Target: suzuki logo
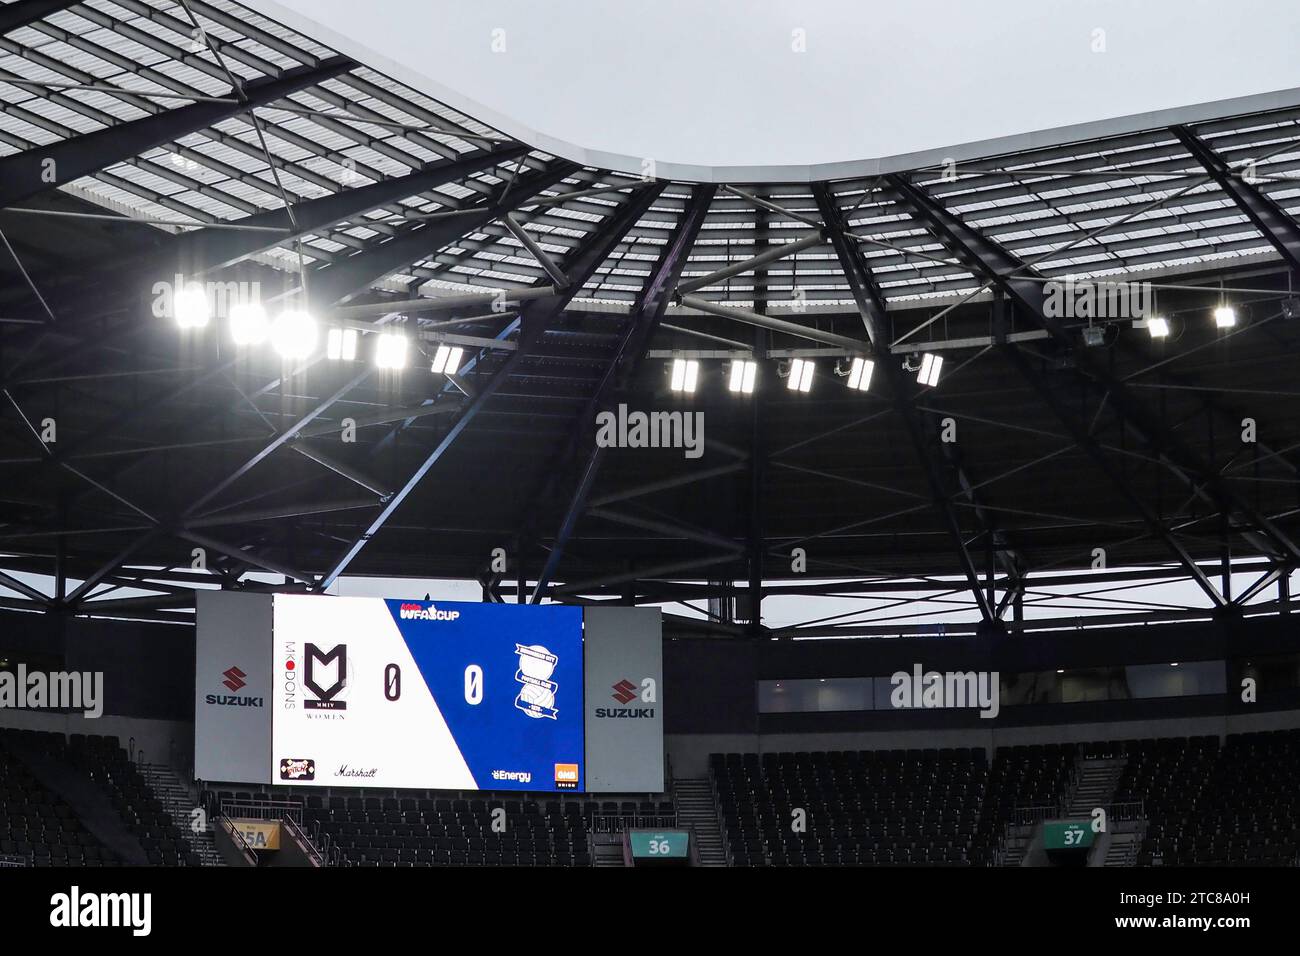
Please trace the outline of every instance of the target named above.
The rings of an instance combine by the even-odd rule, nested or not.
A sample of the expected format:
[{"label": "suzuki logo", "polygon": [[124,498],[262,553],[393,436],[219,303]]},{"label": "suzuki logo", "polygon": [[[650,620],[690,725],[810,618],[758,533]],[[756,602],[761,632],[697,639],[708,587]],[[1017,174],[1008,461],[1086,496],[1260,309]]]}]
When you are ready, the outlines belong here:
[{"label": "suzuki logo", "polygon": [[244,679],[247,675],[235,665],[223,672],[223,675],[226,679],[222,681],[223,685],[233,692],[237,692],[247,684]]},{"label": "suzuki logo", "polygon": [[614,692],[611,696],[621,704],[626,704],[638,696],[638,687],[627,679],[622,679],[617,683],[612,685]]}]

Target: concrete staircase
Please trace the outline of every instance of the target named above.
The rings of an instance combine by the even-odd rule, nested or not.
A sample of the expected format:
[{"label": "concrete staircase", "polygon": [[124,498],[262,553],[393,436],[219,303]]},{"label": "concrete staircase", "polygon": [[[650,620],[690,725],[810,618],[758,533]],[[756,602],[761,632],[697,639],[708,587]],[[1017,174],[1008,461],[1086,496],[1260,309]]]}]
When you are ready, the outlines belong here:
[{"label": "concrete staircase", "polygon": [[1112,833],[1104,858],[1100,865],[1106,867],[1127,867],[1135,865],[1144,835],[1145,823],[1138,825],[1131,825]]},{"label": "concrete staircase", "polygon": [[191,826],[191,813],[198,804],[198,800],[192,791],[168,765],[141,763],[136,766],[152,792],[157,796],[200,858],[204,866],[221,866],[225,865],[214,843],[210,820],[208,826],[195,833]]},{"label": "concrete staircase", "polygon": [[1036,825],[1016,825],[1012,824],[1007,827],[1002,846],[1004,855],[1000,866],[1007,867],[1017,867],[1021,865],[1035,837]]},{"label": "concrete staircase", "polygon": [[711,782],[708,778],[675,779],[673,787],[678,814],[679,825],[689,828],[693,833],[700,866],[722,867],[727,865],[727,856],[722,834],[717,807]]},{"label": "concrete staircase", "polygon": [[1073,790],[1067,795],[1066,816],[1070,818],[1089,818],[1093,809],[1110,803],[1127,762],[1124,758],[1086,759],[1080,763],[1078,776]]},{"label": "concrete staircase", "polygon": [[623,851],[622,834],[599,833],[592,835],[591,854],[593,867],[626,867]]}]

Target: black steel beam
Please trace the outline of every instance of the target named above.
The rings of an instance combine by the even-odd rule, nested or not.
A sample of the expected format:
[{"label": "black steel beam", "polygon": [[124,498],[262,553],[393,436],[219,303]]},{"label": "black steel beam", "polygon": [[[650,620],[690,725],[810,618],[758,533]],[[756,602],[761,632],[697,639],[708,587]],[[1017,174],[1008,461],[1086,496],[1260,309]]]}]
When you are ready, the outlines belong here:
[{"label": "black steel beam", "polygon": [[[541,491],[533,496],[526,515],[534,514],[540,503],[549,500],[565,471],[566,464],[573,459],[584,436],[589,436],[597,413],[609,405],[611,396],[628,383],[643,359],[650,338],[663,316],[716,192],[716,185],[694,185],[687,206],[672,238],[665,246],[629,315],[621,343],[595,392],[578,417],[568,443],[557,465],[548,470],[550,476]],[[593,443],[579,469],[574,490],[530,599],[530,603],[537,603],[545,594],[570,538],[583,511],[606,451]]]},{"label": "black steel beam", "polygon": [[175,256],[178,270],[187,275],[195,275],[222,268],[247,257],[309,234],[319,234],[335,224],[392,203],[466,178],[471,175],[528,153],[527,146],[513,144],[492,150],[476,152],[453,161],[441,162],[412,173],[295,204],[290,215],[287,209],[278,209],[246,217],[236,221],[241,226],[284,229],[283,233],[221,229],[201,229],[177,237],[165,254]]},{"label": "black steel beam", "polygon": [[4,572],[0,570],[0,585],[23,595],[44,605],[51,604],[51,598],[34,588]]},{"label": "black steel beam", "polygon": [[927,478],[935,511],[952,541],[962,570],[983,619],[988,622],[996,618],[996,611],[984,588],[952,501],[957,491],[950,485],[947,472],[931,447],[937,433],[934,422],[925,423],[914,402],[914,386],[905,378],[900,364],[890,353],[886,334],[885,300],[856,243],[846,235],[846,227],[837,204],[826,184],[818,184],[813,190],[821,215],[829,231],[832,244],[877,357],[876,364],[889,389],[894,407],[907,430],[910,441]]},{"label": "black steel beam", "polygon": [[520,344],[467,403],[448,431],[399,490],[390,497],[379,513],[317,582],[316,590],[324,591],[341,575],[469,425],[501,386],[542,339],[547,329],[645,213],[662,191],[665,184],[656,182],[633,193],[625,203],[606,218],[577,252],[563,264],[573,283],[556,296],[528,301],[520,309]]},{"label": "black steel beam", "polygon": [[0,9],[0,35],[7,34],[74,5],[81,0],[15,0]]},{"label": "black steel beam", "polygon": [[250,471],[282,445],[293,440],[298,433],[370,376],[371,371],[368,367],[356,375],[298,419],[293,425],[277,434],[245,462],[192,503],[183,513],[184,519],[192,516]]},{"label": "black steel beam", "polygon": [[198,102],[136,120],[111,126],[46,146],[37,147],[0,160],[0,207],[13,205],[220,122],[252,107],[265,105],[344,73],[357,65],[347,57],[332,57],[315,66],[304,66],[285,71],[280,77],[260,79],[244,85],[242,100],[232,89],[229,102]]},{"label": "black steel beam", "polygon": [[966,264],[969,269],[1013,297],[1058,344],[1073,353],[1076,374],[1091,387],[1105,395],[1129,430],[1156,453],[1166,467],[1200,497],[1224,513],[1237,517],[1237,532],[1259,531],[1289,561],[1300,561],[1300,549],[1273,521],[1239,498],[1214,467],[1176,437],[1157,417],[1150,413],[1130,389],[1084,349],[1079,348],[1074,334],[1056,317],[1046,313],[1043,277],[1002,247],[956,217],[902,174],[890,174],[886,179],[917,220],[926,226],[947,250]]},{"label": "black steel beam", "polygon": [[418,260],[430,257],[452,242],[479,230],[488,223],[573,174],[579,167],[571,162],[556,160],[548,168],[519,177],[503,198],[491,197],[469,206],[463,213],[415,227],[372,247],[312,271],[308,284],[312,301],[317,306],[332,305],[366,289],[375,281]]},{"label": "black steel beam", "polygon": [[1175,126],[1170,128],[1182,144],[1278,252],[1293,271],[1300,270],[1300,225],[1280,206],[1244,177],[1231,170],[1225,161],[1191,130],[1185,126]]},{"label": "black steel beam", "polygon": [[1054,391],[1044,377],[1014,345],[1007,344],[998,347],[1000,351],[1034,389],[1071,435],[1077,446],[1084,450],[1143,521],[1152,534],[1164,543],[1180,562],[1187,573],[1210,598],[1216,607],[1223,607],[1228,603],[1206,574],[1165,525],[1147,506],[1133,490],[1090,432],[1088,426],[1077,418]]}]

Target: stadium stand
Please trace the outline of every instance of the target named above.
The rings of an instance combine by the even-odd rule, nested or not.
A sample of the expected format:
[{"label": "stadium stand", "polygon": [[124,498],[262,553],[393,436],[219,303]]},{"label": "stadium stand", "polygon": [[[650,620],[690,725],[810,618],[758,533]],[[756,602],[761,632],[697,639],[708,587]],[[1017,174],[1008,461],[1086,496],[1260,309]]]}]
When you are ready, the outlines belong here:
[{"label": "stadium stand", "polygon": [[[677,818],[672,801],[606,801],[483,794],[468,798],[442,791],[385,791],[379,795],[352,791],[303,794],[301,790],[278,788],[251,788],[247,790],[204,790],[203,801],[210,813],[220,814],[231,808],[290,803],[301,810],[303,829],[323,852],[342,865],[369,866],[475,865],[480,866],[593,866],[592,835],[598,832],[620,832],[623,827],[671,825]],[[503,809],[508,824],[502,833],[493,829],[493,810]]]},{"label": "stadium stand", "polygon": [[[1300,730],[1216,736],[1001,747],[990,764],[980,748],[711,754],[708,765],[730,866],[903,865],[979,866],[1014,865],[1004,854],[1007,830],[1027,811],[1064,811],[1080,760],[1123,759],[1124,767],[1112,800],[1144,807],[1145,827],[1135,863],[1140,866],[1295,866],[1300,856]],[[482,794],[472,798],[440,791],[352,791],[253,788],[205,790],[201,799],[211,812],[263,803],[296,808],[306,832],[340,866],[592,866],[596,837],[634,826],[674,826],[678,817],[673,801],[597,800]],[[81,771],[104,793],[152,865],[200,865],[199,857],[115,738],[6,730],[0,732],[0,859],[38,865],[114,866],[124,861],[91,834],[68,803],[37,780],[9,745],[13,742]],[[503,833],[493,830],[493,811],[501,808],[511,822]],[[797,833],[790,827],[795,809],[805,810],[806,829]]]},{"label": "stadium stand", "polygon": [[[987,770],[980,749],[744,754],[711,754],[710,767],[731,865],[1015,865],[999,851],[1008,829],[1024,814],[1066,816],[1067,794],[1075,784],[1077,760],[1122,758],[1127,761],[1110,805],[1144,807],[1146,829],[1136,861],[1140,866],[1294,866],[1300,853],[1300,730],[1230,735],[1221,748],[1216,737],[1171,738],[1002,747]],[[806,810],[807,832],[793,832],[791,813]]]},{"label": "stadium stand", "polygon": [[[710,763],[732,865],[894,865],[904,864],[983,865],[991,859],[994,841],[979,825],[989,776],[982,750],[962,748],[954,750],[929,750],[746,754],[711,754]],[[805,810],[806,832],[793,832],[793,813]]]},{"label": "stadium stand", "polygon": [[83,770],[109,797],[126,826],[139,842],[150,864],[168,866],[201,865],[189,842],[115,737],[73,734],[68,741],[67,751],[73,764]]},{"label": "stadium stand", "polygon": [[1145,800],[1148,831],[1137,860],[1140,865],[1234,865],[1295,866],[1299,849],[1297,787],[1300,783],[1300,732],[1289,730],[1228,736],[1222,748],[1215,737],[1128,742],[1129,765],[1120,787],[1125,798],[1141,797]]},{"label": "stadium stand", "polygon": [[30,864],[46,866],[115,866],[120,864],[119,858],[85,829],[73,810],[63,799],[43,786],[11,751],[9,745],[15,737],[22,736],[27,745],[56,758],[64,756],[62,735],[7,729],[0,732],[0,855]]}]

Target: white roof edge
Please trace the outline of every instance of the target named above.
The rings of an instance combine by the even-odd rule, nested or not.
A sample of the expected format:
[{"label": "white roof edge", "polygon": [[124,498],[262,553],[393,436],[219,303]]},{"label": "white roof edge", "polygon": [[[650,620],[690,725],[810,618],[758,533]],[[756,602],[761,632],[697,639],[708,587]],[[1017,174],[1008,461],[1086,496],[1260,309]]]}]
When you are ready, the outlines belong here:
[{"label": "white roof edge", "polygon": [[[1300,106],[1300,87],[1042,130],[909,153],[808,165],[754,166],[713,166],[674,162],[654,156],[655,179],[722,184],[771,183],[809,183],[867,177],[937,165],[951,160],[959,162],[1184,124]],[[533,148],[586,166],[640,176],[645,158],[587,148],[546,134],[479,102],[471,96],[398,63],[357,40],[330,29],[274,0],[258,0],[256,7],[264,15],[357,61]]]}]

